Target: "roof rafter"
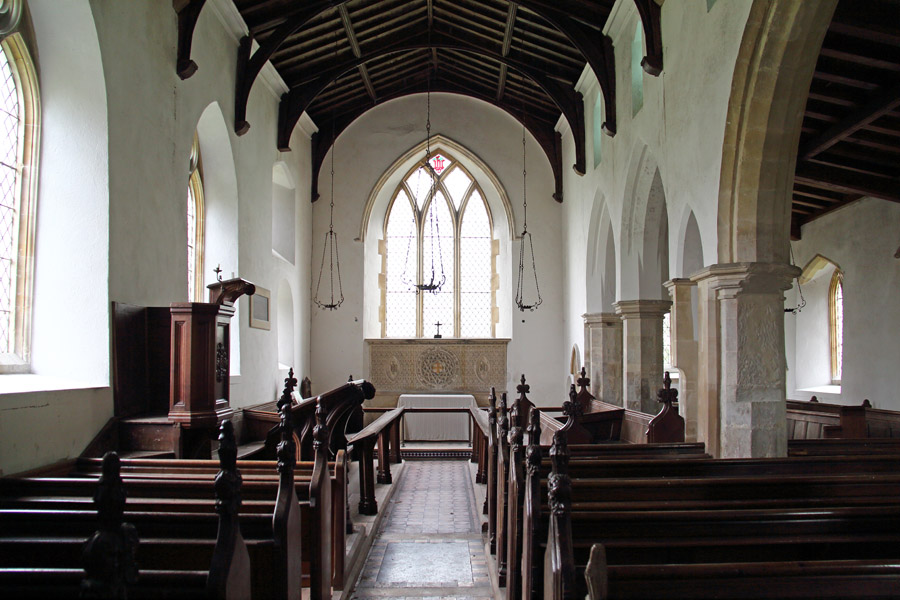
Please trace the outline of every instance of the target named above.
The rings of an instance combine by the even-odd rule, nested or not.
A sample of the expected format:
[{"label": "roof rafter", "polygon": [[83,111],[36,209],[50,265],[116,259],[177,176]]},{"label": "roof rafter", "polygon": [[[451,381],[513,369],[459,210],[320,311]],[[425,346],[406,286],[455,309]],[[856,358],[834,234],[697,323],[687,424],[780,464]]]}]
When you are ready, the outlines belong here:
[{"label": "roof rafter", "polygon": [[[443,92],[466,95],[488,102],[502,109],[524,125],[539,144],[547,157],[554,175],[555,187],[553,198],[561,203],[563,199],[562,180],[562,162],[561,135],[555,131],[552,124],[539,122],[538,120],[525,116],[513,106],[505,102],[498,102],[492,97],[459,86],[442,83],[431,89],[432,92]],[[311,201],[315,202],[319,198],[318,183],[320,168],[333,141],[333,137],[322,135],[321,130],[313,135],[311,143],[312,158]],[[333,125],[335,139],[340,136],[341,132],[369,109],[357,106],[352,110],[336,116]],[[417,81],[406,88],[381,97],[382,102],[421,92],[421,85],[427,76],[421,73],[416,76]]]},{"label": "roof rafter", "polygon": [[[565,116],[575,137],[576,157],[575,171],[584,174],[585,146],[583,104],[579,93],[547,77],[524,62],[510,57],[504,57],[500,52],[485,45],[448,39],[444,36],[426,33],[402,44],[364,54],[360,58],[337,65],[333,68],[320,74],[315,80],[303,86],[293,88],[283,97],[279,114],[278,145],[281,150],[289,150],[290,136],[299,118],[321,92],[340,76],[366,62],[392,54],[424,48],[456,50],[489,57],[533,80],[553,101]],[[499,105],[503,102],[491,97],[490,102]]]}]

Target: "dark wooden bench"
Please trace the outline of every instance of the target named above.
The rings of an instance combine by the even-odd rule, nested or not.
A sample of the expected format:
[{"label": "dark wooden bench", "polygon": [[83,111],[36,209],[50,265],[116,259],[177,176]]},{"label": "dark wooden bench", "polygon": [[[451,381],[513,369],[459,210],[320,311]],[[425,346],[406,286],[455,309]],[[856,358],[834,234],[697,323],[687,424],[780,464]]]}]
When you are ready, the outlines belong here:
[{"label": "dark wooden bench", "polygon": [[[629,465],[636,469],[631,473],[608,473],[619,477],[569,478],[569,462],[563,443],[554,448],[554,471],[548,482],[539,485],[540,511],[526,515],[526,533],[531,519],[541,519],[535,530],[547,534],[543,560],[539,559],[542,544],[524,548],[523,567],[533,574],[542,562],[544,598],[582,598],[585,593],[575,574],[585,567],[591,546],[602,542],[607,565],[648,565],[738,563],[766,560],[778,561],[869,560],[893,561],[900,535],[899,469],[890,470],[898,458],[887,456],[865,461],[858,457],[798,459],[744,459],[736,461],[659,461],[659,465],[632,463],[608,466],[609,470],[627,471]],[[530,598],[535,586],[522,592]],[[813,591],[799,597],[816,597]],[[667,470],[679,472],[666,477]]]},{"label": "dark wooden bench", "polygon": [[[337,529],[343,537],[343,528],[331,526],[331,495],[334,484],[329,477],[324,409],[319,411],[320,426],[314,433],[317,451],[308,478],[294,481],[293,470],[296,455],[293,426],[282,425],[282,442],[278,448],[278,472],[268,471],[277,465],[246,460],[248,476],[237,497],[250,498],[250,510],[234,509],[233,522],[240,518],[246,554],[254,567],[244,575],[248,586],[252,583],[255,597],[269,597],[282,587],[296,591],[287,596],[299,598],[302,572],[300,545],[304,544],[303,556],[309,563],[310,596],[317,599],[331,598],[333,534]],[[130,494],[142,498],[123,513],[142,537],[138,553],[139,564],[150,573],[169,573],[167,581],[177,579],[175,572],[194,573],[187,578],[196,582],[196,571],[209,571],[208,580],[216,579],[216,557],[222,554],[215,540],[223,538],[222,511],[226,508],[222,501],[213,502],[222,474],[216,475],[215,484],[205,460],[178,466],[171,480],[156,470],[165,468],[128,460],[125,479],[120,477]],[[84,509],[85,486],[97,486],[97,478],[83,474],[77,477],[8,479],[0,480],[4,505],[17,504],[18,508],[0,509],[0,545],[6,558],[0,573],[0,589],[26,591],[29,569],[71,569],[76,566],[85,537],[96,527],[96,513]],[[167,597],[167,590],[156,590],[157,597]],[[94,468],[94,461],[82,461],[83,466]],[[52,567],[39,557],[52,557]],[[55,494],[59,500],[48,499],[47,491]],[[225,572],[228,586],[235,578]],[[74,502],[82,508],[61,507]],[[61,583],[68,576],[59,575]]]}]

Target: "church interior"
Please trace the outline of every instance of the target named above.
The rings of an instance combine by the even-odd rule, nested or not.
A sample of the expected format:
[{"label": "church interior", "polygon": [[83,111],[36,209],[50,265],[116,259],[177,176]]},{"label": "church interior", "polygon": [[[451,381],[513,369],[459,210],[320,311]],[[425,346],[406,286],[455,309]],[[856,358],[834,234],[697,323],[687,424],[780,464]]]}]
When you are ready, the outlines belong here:
[{"label": "church interior", "polygon": [[[900,6],[894,0],[5,0],[0,1],[0,103],[0,472],[0,520],[11,528],[0,539],[4,555],[33,556],[15,541],[42,544],[65,522],[87,540],[100,510],[99,543],[134,549],[132,520],[141,538],[136,569],[162,562],[141,584],[118,557],[102,578],[99,557],[82,568],[74,543],[43,554],[66,557],[79,568],[60,569],[50,560],[0,564],[0,588],[34,598],[80,590],[85,597],[153,596],[280,597],[639,598],[900,597],[899,519],[900,397],[895,379],[900,346]],[[168,539],[181,530],[207,566],[178,570],[170,557],[192,554]],[[672,498],[637,490],[635,481],[669,481]],[[90,522],[64,516],[63,511],[94,511]],[[441,574],[458,563],[468,579]],[[734,595],[715,596],[716,580]],[[22,512],[56,509],[40,519]],[[726,476],[741,486],[723,492]]]}]

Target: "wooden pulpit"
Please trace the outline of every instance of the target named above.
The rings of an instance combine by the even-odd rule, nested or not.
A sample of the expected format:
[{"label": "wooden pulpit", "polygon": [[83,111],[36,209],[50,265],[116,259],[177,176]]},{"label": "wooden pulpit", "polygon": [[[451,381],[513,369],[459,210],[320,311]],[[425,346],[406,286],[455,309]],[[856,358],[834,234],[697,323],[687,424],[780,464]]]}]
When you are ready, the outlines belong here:
[{"label": "wooden pulpit", "polygon": [[178,429],[175,438],[175,454],[177,458],[210,458],[211,443],[219,423],[234,414],[229,401],[230,379],[230,331],[231,319],[235,312],[234,302],[241,296],[255,294],[255,285],[243,279],[236,278],[209,284],[209,303],[174,303],[170,304],[171,322],[170,399],[168,418]]}]

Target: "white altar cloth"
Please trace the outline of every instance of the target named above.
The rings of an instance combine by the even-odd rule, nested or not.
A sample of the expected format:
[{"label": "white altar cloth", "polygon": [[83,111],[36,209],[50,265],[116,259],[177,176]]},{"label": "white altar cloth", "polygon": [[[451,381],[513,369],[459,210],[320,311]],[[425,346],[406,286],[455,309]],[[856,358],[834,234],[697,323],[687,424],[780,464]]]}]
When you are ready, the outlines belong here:
[{"label": "white altar cloth", "polygon": [[[463,440],[469,440],[469,431],[470,417],[468,412],[457,413],[404,413],[404,440],[450,441]],[[410,407],[439,408],[456,407],[467,408],[475,404],[474,396],[465,394],[401,394],[398,400],[397,407]]]}]

